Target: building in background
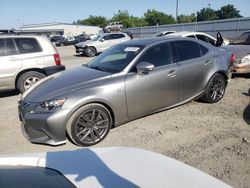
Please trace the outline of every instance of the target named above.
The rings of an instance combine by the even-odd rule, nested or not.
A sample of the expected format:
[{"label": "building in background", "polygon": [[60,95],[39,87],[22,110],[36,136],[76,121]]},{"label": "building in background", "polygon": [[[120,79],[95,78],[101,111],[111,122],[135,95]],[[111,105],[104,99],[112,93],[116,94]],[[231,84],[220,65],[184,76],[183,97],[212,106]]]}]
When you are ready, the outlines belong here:
[{"label": "building in background", "polygon": [[64,23],[55,22],[51,23],[33,24],[25,25],[18,30],[18,32],[25,33],[34,33],[48,35],[62,35],[65,37],[74,36],[82,34],[86,34],[88,35],[93,34],[97,34],[101,32],[103,30],[99,27],[93,26],[80,25]]}]

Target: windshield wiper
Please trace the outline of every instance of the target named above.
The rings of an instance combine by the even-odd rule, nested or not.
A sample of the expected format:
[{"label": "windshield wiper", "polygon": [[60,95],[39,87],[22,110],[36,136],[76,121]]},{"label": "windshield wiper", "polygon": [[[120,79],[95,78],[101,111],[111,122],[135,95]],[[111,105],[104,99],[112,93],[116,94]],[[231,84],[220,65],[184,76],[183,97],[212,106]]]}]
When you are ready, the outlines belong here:
[{"label": "windshield wiper", "polygon": [[97,66],[87,66],[90,68],[94,69],[105,72],[106,71]]}]

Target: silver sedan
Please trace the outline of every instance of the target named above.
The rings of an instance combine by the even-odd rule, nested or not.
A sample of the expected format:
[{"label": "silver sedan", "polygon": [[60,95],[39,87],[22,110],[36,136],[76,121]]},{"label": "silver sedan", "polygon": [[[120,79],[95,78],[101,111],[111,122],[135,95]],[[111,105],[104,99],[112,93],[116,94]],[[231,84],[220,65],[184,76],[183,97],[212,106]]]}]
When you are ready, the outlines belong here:
[{"label": "silver sedan", "polygon": [[222,49],[216,48],[202,41],[186,38],[153,38],[149,39],[134,40],[119,44],[111,48],[98,56],[88,64],[50,76],[34,86],[22,96],[19,102],[19,115],[24,136],[33,143],[37,143],[57,145],[65,143],[67,134],[74,144],[81,146],[88,146],[96,144],[103,140],[112,128],[137,118],[176,106],[187,102],[191,100],[200,98],[209,103],[214,103],[219,101],[223,97],[230,74],[229,70],[232,62],[232,54]]}]

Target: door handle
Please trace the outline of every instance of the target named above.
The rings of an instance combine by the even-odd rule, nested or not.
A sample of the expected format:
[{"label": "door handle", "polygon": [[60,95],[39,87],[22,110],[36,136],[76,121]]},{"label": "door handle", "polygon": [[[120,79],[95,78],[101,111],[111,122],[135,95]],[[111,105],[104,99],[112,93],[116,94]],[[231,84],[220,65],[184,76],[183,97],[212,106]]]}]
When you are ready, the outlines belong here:
[{"label": "door handle", "polygon": [[210,60],[206,60],[208,61],[205,61],[204,65],[206,66],[211,65],[211,61]]},{"label": "door handle", "polygon": [[17,57],[10,57],[10,61],[15,61],[20,59]]},{"label": "door handle", "polygon": [[176,77],[176,75],[177,75],[175,70],[171,70],[168,74],[167,76],[169,77],[173,77],[171,78]]}]

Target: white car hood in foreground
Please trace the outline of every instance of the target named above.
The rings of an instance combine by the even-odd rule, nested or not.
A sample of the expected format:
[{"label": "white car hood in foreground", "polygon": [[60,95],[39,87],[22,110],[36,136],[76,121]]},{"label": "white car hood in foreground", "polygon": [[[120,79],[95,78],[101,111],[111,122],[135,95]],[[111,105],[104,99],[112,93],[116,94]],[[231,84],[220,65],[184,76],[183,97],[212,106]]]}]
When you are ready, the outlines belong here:
[{"label": "white car hood in foreground", "polygon": [[168,188],[184,187],[197,188],[229,188],[230,186],[196,169],[178,161],[162,155],[152,152],[139,149],[123,147],[109,147],[107,148],[89,148],[72,151],[65,151],[29,154],[0,156],[0,165],[16,165],[41,166],[55,169],[59,171],[74,184],[78,187],[87,187],[89,188],[96,187],[131,188],[129,187]]}]

